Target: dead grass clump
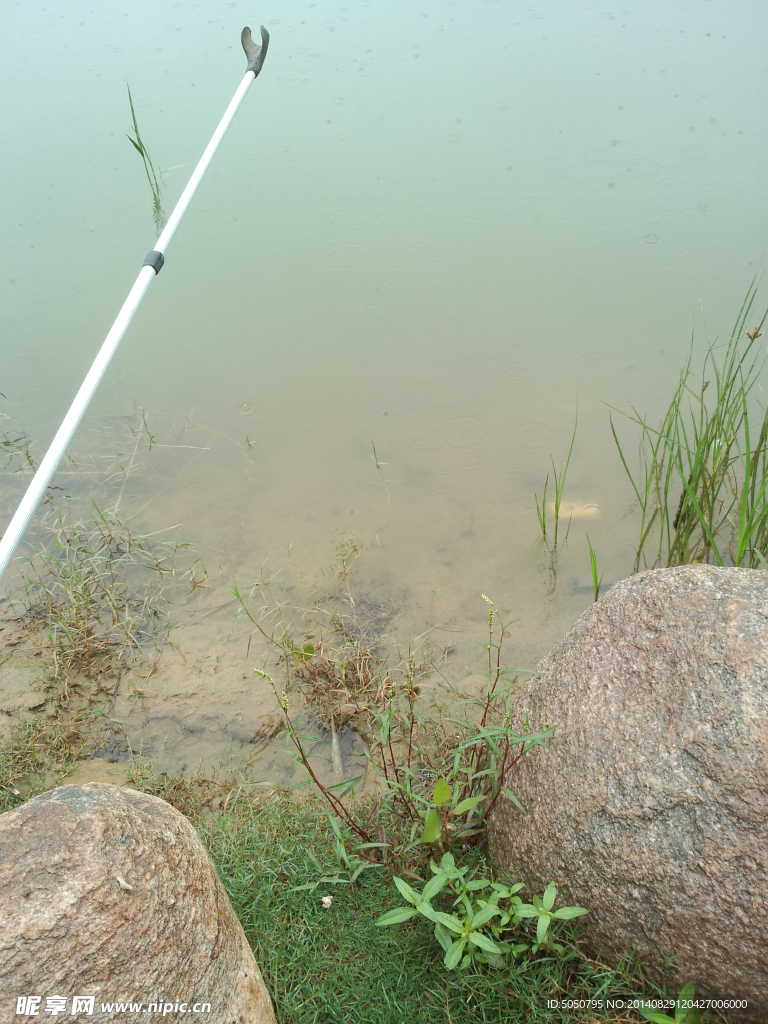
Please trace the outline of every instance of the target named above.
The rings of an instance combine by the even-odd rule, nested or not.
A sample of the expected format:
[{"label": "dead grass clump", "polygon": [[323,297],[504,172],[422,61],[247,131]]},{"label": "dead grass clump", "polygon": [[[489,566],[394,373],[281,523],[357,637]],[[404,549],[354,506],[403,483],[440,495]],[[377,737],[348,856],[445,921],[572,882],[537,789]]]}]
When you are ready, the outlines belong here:
[{"label": "dead grass clump", "polygon": [[201,764],[191,775],[175,776],[159,772],[151,761],[136,757],[132,759],[132,769],[125,777],[138,791],[164,799],[188,818],[207,813],[218,812],[225,813],[233,808],[247,786],[239,782],[234,774],[214,771],[209,775]]},{"label": "dead grass clump", "polygon": [[320,641],[316,650],[310,644],[294,653],[294,677],[299,684],[305,701],[321,724],[340,728],[348,725],[365,737],[378,716],[411,691],[418,692],[417,680],[429,674],[433,666],[428,662],[418,663],[410,650],[405,658],[399,657],[397,667],[392,671],[388,670],[386,660],[379,657],[376,648],[358,641],[346,642],[338,648],[327,647]]}]

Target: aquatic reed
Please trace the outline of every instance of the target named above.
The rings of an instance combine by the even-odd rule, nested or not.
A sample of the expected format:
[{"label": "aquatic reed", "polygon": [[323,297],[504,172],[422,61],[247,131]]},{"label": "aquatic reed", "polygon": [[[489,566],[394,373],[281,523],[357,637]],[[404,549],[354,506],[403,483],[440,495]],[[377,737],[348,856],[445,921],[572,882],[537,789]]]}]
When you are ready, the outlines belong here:
[{"label": "aquatic reed", "polygon": [[623,465],[636,496],[641,513],[640,535],[633,569],[700,562],[757,568],[763,566],[768,549],[768,505],[765,500],[768,483],[768,414],[753,391],[764,363],[758,344],[767,313],[752,330],[746,330],[757,292],[752,282],[721,358],[715,342],[707,348],[700,384],[692,385],[692,352],[683,368],[670,405],[658,428],[651,427],[633,407],[634,417],[628,417],[642,428],[642,475],[631,472],[612,419],[611,429]]},{"label": "aquatic reed", "polygon": [[126,136],[142,158],[145,171],[153,196],[153,217],[157,231],[161,231],[165,223],[165,215],[161,205],[161,188],[149,153],[141,138],[131,94],[129,86],[128,89],[129,101],[133,126],[134,137]]},{"label": "aquatic reed", "polygon": [[[552,458],[552,467],[555,489],[555,493],[553,506],[554,528],[552,535],[552,555],[556,553],[558,542],[559,520],[563,493],[574,444],[578,421],[578,409],[569,449],[565,464],[561,463],[559,471]],[[537,508],[537,514],[544,544],[549,547],[549,536],[547,530],[547,492],[549,481],[549,472],[544,485],[542,499],[540,505],[536,492],[534,492]],[[566,532],[566,541],[570,530],[571,518],[569,517],[568,528]]]},{"label": "aquatic reed", "polygon": [[598,577],[598,569],[596,556],[589,538],[587,534],[587,541],[589,550],[592,584],[595,603],[598,599],[603,576],[601,575]]}]

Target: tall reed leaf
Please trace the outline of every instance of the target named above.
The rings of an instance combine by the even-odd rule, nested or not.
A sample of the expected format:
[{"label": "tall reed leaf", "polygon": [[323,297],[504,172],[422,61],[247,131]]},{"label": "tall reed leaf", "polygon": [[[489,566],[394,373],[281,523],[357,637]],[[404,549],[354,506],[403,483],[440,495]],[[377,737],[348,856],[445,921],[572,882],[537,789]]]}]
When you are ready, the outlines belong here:
[{"label": "tall reed leaf", "polygon": [[161,231],[165,223],[165,215],[161,205],[161,188],[149,153],[141,138],[131,94],[129,86],[128,91],[134,137],[126,136],[142,158],[146,175],[153,195],[153,217],[157,231]]}]

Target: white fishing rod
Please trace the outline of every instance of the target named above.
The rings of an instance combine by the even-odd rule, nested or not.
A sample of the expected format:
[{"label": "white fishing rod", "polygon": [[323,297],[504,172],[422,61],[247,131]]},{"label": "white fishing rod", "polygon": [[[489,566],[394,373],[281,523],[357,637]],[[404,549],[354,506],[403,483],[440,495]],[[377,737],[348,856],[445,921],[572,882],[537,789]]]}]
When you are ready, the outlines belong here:
[{"label": "white fishing rod", "polygon": [[150,285],[164,264],[165,252],[248,89],[260,72],[267,53],[269,35],[263,25],[260,29],[262,44],[258,47],[253,41],[250,28],[243,28],[241,40],[248,61],[246,73],[222,118],[159,238],[156,247],[146,257],[138,277],[51,444],[0,542],[0,576],[1,578],[80,422],[119,344]]}]

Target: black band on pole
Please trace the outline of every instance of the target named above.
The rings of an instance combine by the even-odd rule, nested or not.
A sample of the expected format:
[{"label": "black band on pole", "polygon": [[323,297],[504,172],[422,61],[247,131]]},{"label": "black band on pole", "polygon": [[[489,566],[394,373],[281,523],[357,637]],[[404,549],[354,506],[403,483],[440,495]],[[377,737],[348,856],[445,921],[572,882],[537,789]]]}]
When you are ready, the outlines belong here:
[{"label": "black band on pole", "polygon": [[157,275],[164,264],[164,256],[161,252],[154,250],[148,253],[142,265],[152,267]]},{"label": "black band on pole", "polygon": [[244,28],[241,35],[241,42],[246,55],[248,59],[247,70],[254,71],[254,79],[259,74],[266,56],[270,37],[266,29],[262,26],[260,26],[262,45],[257,47],[253,40],[249,26]]}]

